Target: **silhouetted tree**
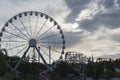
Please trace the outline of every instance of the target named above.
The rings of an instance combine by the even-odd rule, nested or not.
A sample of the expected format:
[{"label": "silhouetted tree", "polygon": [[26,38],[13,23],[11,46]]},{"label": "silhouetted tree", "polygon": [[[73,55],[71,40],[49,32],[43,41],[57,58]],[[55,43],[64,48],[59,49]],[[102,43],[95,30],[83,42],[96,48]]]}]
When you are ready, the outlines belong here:
[{"label": "silhouetted tree", "polygon": [[86,68],[85,72],[87,77],[94,77],[94,73],[95,69],[94,67],[94,63],[90,62],[89,62],[86,67]]},{"label": "silhouetted tree", "polygon": [[57,67],[55,71],[55,72],[61,76],[62,77],[66,77],[69,73],[69,64],[67,62],[61,61],[59,65],[57,65]]},{"label": "silhouetted tree", "polygon": [[7,67],[5,63],[5,58],[3,54],[4,53],[0,53],[0,76],[3,76],[7,71]]}]

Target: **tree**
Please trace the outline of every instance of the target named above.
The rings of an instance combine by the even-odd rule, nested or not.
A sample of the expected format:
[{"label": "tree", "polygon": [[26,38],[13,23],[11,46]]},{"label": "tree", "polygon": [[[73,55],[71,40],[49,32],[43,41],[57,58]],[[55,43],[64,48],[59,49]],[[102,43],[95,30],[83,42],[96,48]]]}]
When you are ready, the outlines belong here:
[{"label": "tree", "polygon": [[85,73],[87,77],[93,77],[94,75],[94,71],[95,67],[94,69],[94,63],[89,62],[86,67]]},{"label": "tree", "polygon": [[112,78],[113,77],[115,77],[115,72],[111,71],[113,70],[108,69],[102,73],[100,77],[101,78],[108,79],[108,80]]},{"label": "tree", "polygon": [[4,53],[0,53],[0,76],[3,76],[7,71],[7,67],[5,63],[5,58],[3,54]]},{"label": "tree", "polygon": [[57,64],[57,67],[55,71],[55,72],[61,76],[62,77],[66,77],[68,75],[69,71],[69,64],[67,62],[63,61],[62,60],[58,66]]}]

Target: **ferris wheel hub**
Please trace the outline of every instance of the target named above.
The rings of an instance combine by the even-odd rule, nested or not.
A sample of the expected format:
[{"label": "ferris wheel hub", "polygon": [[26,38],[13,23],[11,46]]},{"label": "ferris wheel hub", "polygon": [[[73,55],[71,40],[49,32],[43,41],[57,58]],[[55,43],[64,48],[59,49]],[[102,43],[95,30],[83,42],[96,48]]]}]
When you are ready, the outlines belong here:
[{"label": "ferris wheel hub", "polygon": [[29,42],[29,47],[35,47],[37,43],[38,42],[34,39],[30,39]]}]

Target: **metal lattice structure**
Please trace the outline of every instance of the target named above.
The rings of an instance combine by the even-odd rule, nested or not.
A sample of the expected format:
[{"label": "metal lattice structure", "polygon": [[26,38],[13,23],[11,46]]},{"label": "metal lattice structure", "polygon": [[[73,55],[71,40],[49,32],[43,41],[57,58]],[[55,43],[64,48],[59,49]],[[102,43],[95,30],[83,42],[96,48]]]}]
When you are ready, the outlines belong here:
[{"label": "metal lattice structure", "polygon": [[[24,60],[28,62],[39,63],[44,63],[47,69],[47,70],[51,71],[52,70],[49,66],[48,64],[52,64],[50,63],[59,59],[62,59],[62,55],[64,54],[65,45],[65,41],[63,32],[60,26],[53,18],[46,14],[40,12],[34,11],[27,11],[18,14],[12,17],[6,22],[1,31],[0,36],[1,49],[5,49],[9,58],[16,56],[20,58],[18,62],[14,65],[16,66],[12,66],[9,62],[7,63],[9,67],[10,67],[12,71],[17,73],[18,74],[19,74],[17,70],[18,70],[19,67]],[[9,60],[8,60],[6,61],[11,61]]]},{"label": "metal lattice structure", "polygon": [[109,58],[97,58],[96,62],[108,61],[111,61],[113,59]]},{"label": "metal lattice structure", "polygon": [[70,52],[66,52],[65,57],[65,61],[68,61],[66,62],[76,64],[87,63],[88,62],[88,58],[82,53],[80,53],[73,51],[68,51]]}]

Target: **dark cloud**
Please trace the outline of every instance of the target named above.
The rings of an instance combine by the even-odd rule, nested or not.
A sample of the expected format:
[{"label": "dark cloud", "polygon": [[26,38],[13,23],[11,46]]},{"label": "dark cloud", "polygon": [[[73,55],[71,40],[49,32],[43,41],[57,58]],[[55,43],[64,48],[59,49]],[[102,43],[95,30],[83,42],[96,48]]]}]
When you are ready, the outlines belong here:
[{"label": "dark cloud", "polygon": [[91,0],[65,0],[65,1],[67,5],[71,11],[70,13],[66,18],[66,22],[72,22],[70,23],[74,22],[74,21],[78,16],[80,12],[84,9],[88,7],[88,3],[89,4]]},{"label": "dark cloud", "polygon": [[106,8],[112,8],[115,4],[115,0],[103,0],[104,2],[103,1],[103,6]]},{"label": "dark cloud", "polygon": [[[116,3],[115,0],[102,0],[100,1],[98,2],[100,3],[95,3],[99,6],[97,10],[99,11],[94,15],[90,16],[92,17],[91,19],[87,19],[87,18],[80,21],[79,22],[80,28],[85,29],[83,30],[92,31],[90,32],[98,30],[101,26],[103,26],[107,28],[112,29],[119,28],[120,26],[120,21],[119,23],[120,19],[120,8],[117,6],[115,5],[120,5],[120,1],[118,0]],[[90,2],[90,0],[73,0],[75,1],[71,0],[66,0],[66,3],[71,10],[71,13],[67,16],[66,21],[67,22],[75,22],[76,17],[77,18],[81,11],[85,9]],[[100,10],[102,8],[105,10]],[[100,7],[101,6],[103,7]]]},{"label": "dark cloud", "polygon": [[92,17],[92,19],[85,19],[83,20],[79,23],[81,28],[82,28],[89,31],[94,31],[98,29],[102,26],[106,27],[110,29],[114,29],[120,27],[120,21],[119,23],[120,19],[120,12],[110,13],[100,13],[99,11],[99,13]]},{"label": "dark cloud", "polygon": [[103,6],[104,10],[105,11],[100,11],[96,14],[93,16],[92,15],[92,19],[85,19],[83,20],[79,23],[81,28],[82,28],[89,31],[94,31],[98,29],[102,26],[106,27],[107,28],[112,29],[119,28],[120,26],[120,21],[119,23],[120,19],[120,9],[115,6],[115,5],[119,3],[115,3],[115,0],[105,0],[102,2],[98,4],[102,6]]},{"label": "dark cloud", "polygon": [[118,1],[116,2],[119,7],[120,7],[120,0],[116,0]]},{"label": "dark cloud", "polygon": [[98,29],[99,27],[98,26],[99,24],[96,19],[90,19],[92,20],[86,19],[84,21],[83,19],[80,23],[79,21],[79,24],[82,30],[83,29],[84,29],[88,31],[94,31]]},{"label": "dark cloud", "polygon": [[83,35],[83,31],[80,32],[64,32],[65,35],[66,45],[67,48],[72,47],[79,43],[80,41],[81,43],[84,36]]}]

